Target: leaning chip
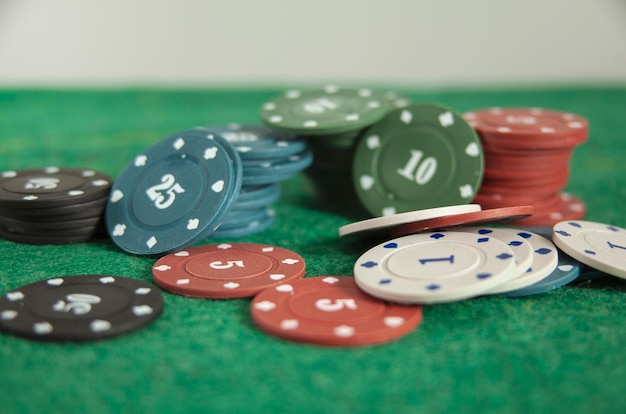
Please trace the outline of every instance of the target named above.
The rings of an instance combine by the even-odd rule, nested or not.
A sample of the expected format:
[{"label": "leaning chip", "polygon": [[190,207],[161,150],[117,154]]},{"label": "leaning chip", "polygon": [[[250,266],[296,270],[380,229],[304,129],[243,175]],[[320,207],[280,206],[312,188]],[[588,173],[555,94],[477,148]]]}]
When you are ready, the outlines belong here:
[{"label": "leaning chip", "polygon": [[201,129],[196,129],[175,134],[151,147],[139,155],[128,165],[115,182],[106,209],[106,226],[113,242],[124,251],[140,255],[155,255],[176,251],[209,237],[218,227],[224,216],[235,202],[241,189],[242,175],[241,161],[234,147],[220,136]]}]

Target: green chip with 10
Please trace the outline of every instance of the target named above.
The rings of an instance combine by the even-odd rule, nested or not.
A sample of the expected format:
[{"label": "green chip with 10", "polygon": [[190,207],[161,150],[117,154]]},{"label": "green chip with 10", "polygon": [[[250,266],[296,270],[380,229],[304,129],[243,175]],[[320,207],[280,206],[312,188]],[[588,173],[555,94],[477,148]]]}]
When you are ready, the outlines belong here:
[{"label": "green chip with 10", "polygon": [[359,198],[364,207],[375,216],[390,215],[415,210],[468,203],[472,201],[482,180],[484,168],[484,157],[481,144],[474,130],[461,116],[442,106],[427,104],[414,104],[391,111],[384,119],[365,131],[357,147],[353,164],[353,180]]}]

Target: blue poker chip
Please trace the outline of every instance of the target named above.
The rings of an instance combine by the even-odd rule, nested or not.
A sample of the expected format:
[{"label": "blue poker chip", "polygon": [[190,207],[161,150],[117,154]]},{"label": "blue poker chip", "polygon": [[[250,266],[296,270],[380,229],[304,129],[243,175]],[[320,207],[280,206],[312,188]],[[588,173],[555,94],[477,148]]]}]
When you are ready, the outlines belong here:
[{"label": "blue poker chip", "polygon": [[251,160],[284,157],[304,151],[306,148],[306,140],[287,133],[276,131],[263,126],[253,125],[227,124],[229,125],[207,126],[202,128],[212,131],[220,135],[230,142],[237,150],[242,160]]},{"label": "blue poker chip", "polygon": [[262,232],[270,228],[273,224],[275,220],[274,210],[268,209],[266,215],[263,219],[252,222],[240,227],[228,229],[218,229],[210,236],[213,238],[238,238]]},{"label": "blue poker chip", "polygon": [[586,265],[582,265],[581,273],[576,280],[578,282],[593,280],[610,276],[610,275],[606,273]]},{"label": "blue poker chip", "polygon": [[555,270],[546,278],[534,284],[524,288],[504,293],[499,296],[511,298],[524,297],[546,293],[564,286],[577,279],[581,270],[581,264],[576,260],[561,252],[559,252],[559,262]]},{"label": "blue poker chip", "polygon": [[177,133],[156,144],[137,156],[124,170],[113,185],[105,211],[106,227],[113,242],[124,251],[140,255],[156,255],[177,251],[209,236],[219,225],[222,219],[238,197],[242,181],[241,161],[234,147],[219,135],[196,129]]},{"label": "blue poker chip", "polygon": [[273,160],[269,160],[256,166],[244,166],[243,177],[243,185],[257,185],[283,181],[293,177],[300,171],[305,169],[311,165],[313,161],[313,155],[308,149],[303,152],[279,159]]},{"label": "blue poker chip", "polygon": [[231,209],[224,217],[219,229],[220,231],[246,227],[254,222],[261,221],[267,217],[269,208],[267,207],[251,210],[237,210]]},{"label": "blue poker chip", "polygon": [[281,188],[279,184],[275,183],[270,184],[254,186],[242,186],[239,196],[236,202],[233,206],[234,210],[244,209],[248,210],[251,209],[255,209],[268,206],[278,200],[281,194]]}]

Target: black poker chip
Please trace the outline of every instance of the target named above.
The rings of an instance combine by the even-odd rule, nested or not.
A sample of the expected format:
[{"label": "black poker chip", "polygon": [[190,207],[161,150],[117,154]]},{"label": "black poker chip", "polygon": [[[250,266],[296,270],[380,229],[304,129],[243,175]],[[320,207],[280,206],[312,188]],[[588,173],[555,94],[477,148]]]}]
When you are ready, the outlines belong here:
[{"label": "black poker chip", "polygon": [[55,231],[62,231],[70,229],[84,229],[91,228],[103,225],[104,221],[102,216],[84,218],[82,219],[76,219],[48,221],[34,221],[25,219],[23,220],[5,216],[0,216],[0,227],[19,229],[20,231],[25,232],[45,233]]},{"label": "black poker chip", "polygon": [[164,303],[162,294],[158,288],[146,282],[121,276],[101,275],[77,275],[52,278],[23,286],[5,294],[0,299],[0,330],[18,336],[41,341],[74,342],[93,341],[125,334],[143,328],[158,318],[163,311]]},{"label": "black poker chip", "polygon": [[99,239],[102,239],[106,237],[106,231],[102,228],[98,228],[83,232],[70,231],[51,233],[37,233],[33,232],[23,233],[15,231],[8,231],[0,226],[0,238],[5,240],[23,244],[40,245],[56,245],[78,243],[83,243]]},{"label": "black poker chip", "polygon": [[108,176],[95,170],[48,167],[41,169],[32,169],[16,171],[6,171],[0,174],[0,207],[17,208],[46,208],[77,204],[108,196],[113,180]]},{"label": "black poker chip", "polygon": [[40,221],[46,221],[70,219],[93,217],[99,215],[105,209],[107,197],[103,197],[89,202],[50,208],[4,208],[0,207],[0,213],[4,216],[20,217],[27,220]]}]

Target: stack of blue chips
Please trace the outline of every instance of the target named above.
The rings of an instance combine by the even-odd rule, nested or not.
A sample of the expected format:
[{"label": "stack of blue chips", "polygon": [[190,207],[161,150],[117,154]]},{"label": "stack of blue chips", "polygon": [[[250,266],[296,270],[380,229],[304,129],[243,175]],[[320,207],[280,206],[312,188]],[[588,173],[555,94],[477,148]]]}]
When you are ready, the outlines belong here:
[{"label": "stack of blue chips", "polygon": [[274,131],[266,127],[254,125],[229,124],[220,126],[209,126],[200,128],[212,132],[222,137],[234,146],[241,159],[242,169],[242,186],[239,196],[212,237],[217,238],[241,237],[266,230],[274,223],[275,215],[271,205],[280,198],[281,190],[279,182],[289,179],[313,163],[313,153],[308,149],[304,138]]}]

